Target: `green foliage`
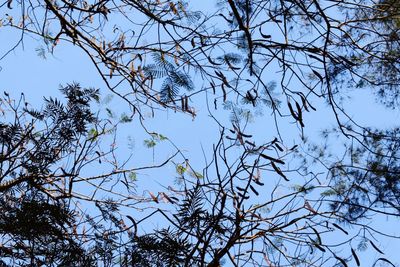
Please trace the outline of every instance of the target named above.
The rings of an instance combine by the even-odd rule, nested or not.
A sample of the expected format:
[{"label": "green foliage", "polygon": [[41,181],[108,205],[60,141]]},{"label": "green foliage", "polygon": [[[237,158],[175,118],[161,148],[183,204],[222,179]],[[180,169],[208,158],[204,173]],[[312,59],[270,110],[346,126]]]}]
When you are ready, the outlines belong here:
[{"label": "green foliage", "polygon": [[217,60],[224,64],[229,65],[227,66],[232,66],[240,64],[243,60],[242,56],[240,54],[232,53],[227,53],[222,56],[217,57]]},{"label": "green foliage", "polygon": [[146,139],[145,141],[144,139],[144,144],[147,148],[151,148],[155,147],[157,143],[156,142],[154,139]]},{"label": "green foliage", "polygon": [[326,190],[322,192],[321,191],[321,196],[328,196],[326,197],[330,196],[334,196],[337,195],[337,191],[336,191],[332,189],[327,189],[329,190]]},{"label": "green foliage", "polygon": [[144,140],[144,144],[147,148],[151,148],[155,147],[158,143],[169,139],[165,136],[161,134],[155,133],[151,133],[151,139],[146,139]]},{"label": "green foliage", "polygon": [[[61,266],[94,266],[94,258],[82,248],[78,242],[71,237],[69,231],[75,223],[74,216],[63,201],[49,202],[43,194],[34,189],[26,192],[25,196],[17,198],[8,194],[3,194],[0,200],[0,233],[4,238],[8,237],[12,237],[11,241],[16,245],[10,248],[8,243],[1,247],[1,258],[4,260],[8,259],[19,258],[20,262],[35,262],[39,265],[52,263]],[[24,243],[33,245],[25,247]]]},{"label": "green foliage", "polygon": [[153,234],[149,234],[137,237],[133,239],[131,251],[127,252],[129,256],[125,258],[124,263],[142,267],[151,266],[158,266],[162,267],[173,266],[182,266],[186,259],[188,251],[190,251],[190,245],[187,240],[177,238],[176,233],[170,232],[169,229],[163,229]]},{"label": "green foliage", "polygon": [[195,171],[194,171],[190,171],[189,174],[194,178],[200,179],[205,177],[200,173]]},{"label": "green foliage", "polygon": [[[350,221],[363,219],[368,216],[369,206],[382,207],[393,209],[396,214],[400,212],[399,208],[393,204],[400,196],[400,180],[398,176],[400,168],[397,162],[392,160],[399,157],[399,150],[396,148],[400,147],[399,138],[400,130],[397,128],[387,131],[379,131],[365,130],[364,135],[363,145],[354,150],[359,160],[348,166],[343,166],[336,164],[332,169],[332,175],[335,182],[334,187],[326,192],[325,195],[334,196],[338,201],[330,205],[332,209],[343,213],[346,219]],[[365,165],[365,169],[359,167],[359,162]]]},{"label": "green foliage", "polygon": [[115,118],[115,114],[114,113],[110,108],[106,108],[106,110],[108,117],[113,118]]},{"label": "green foliage", "polygon": [[[110,104],[114,96],[115,95],[109,94],[108,94],[103,98],[101,99],[101,103],[102,105],[106,105]],[[98,101],[100,101],[100,97],[99,96]]]},{"label": "green foliage", "polygon": [[132,117],[127,115],[128,114],[123,113],[120,118],[120,122],[125,123],[133,122],[131,121],[133,120]]},{"label": "green foliage", "polygon": [[167,102],[174,101],[177,97],[180,91],[180,88],[184,88],[188,91],[194,90],[194,85],[189,75],[177,69],[172,63],[168,61],[166,54],[154,53],[152,55],[153,60],[155,63],[144,66],[143,70],[146,76],[154,78],[154,79],[165,78],[162,83],[160,91],[160,96],[162,101]]},{"label": "green foliage", "polygon": [[303,186],[305,185],[294,185],[292,188],[294,189],[292,190],[305,194],[311,193],[315,188],[315,186],[311,185]]},{"label": "green foliage", "polygon": [[97,130],[95,128],[91,128],[88,133],[88,138],[91,139],[96,139],[99,134]]},{"label": "green foliage", "polygon": [[186,171],[187,169],[181,165],[179,164],[177,164],[176,167],[176,171],[179,175],[183,175]]},{"label": "green foliage", "polygon": [[207,213],[203,208],[203,197],[202,190],[199,183],[197,183],[196,187],[188,191],[186,197],[180,205],[177,215],[184,229],[189,229],[195,227],[200,224],[202,219],[204,219]]},{"label": "green foliage", "polygon": [[132,182],[136,182],[137,180],[137,173],[135,172],[130,172],[129,174],[129,178]]},{"label": "green foliage", "polygon": [[248,122],[253,122],[254,120],[253,113],[250,109],[244,108],[236,104],[235,104],[231,101],[226,101],[224,104],[224,109],[229,110],[231,111],[230,116],[230,121],[235,124],[238,124],[244,121],[245,123]]},{"label": "green foliage", "polygon": [[13,105],[15,101],[8,101],[9,107],[8,112],[14,112],[14,120],[0,123],[0,163],[2,167],[0,173],[0,233],[2,237],[2,245],[0,249],[1,259],[0,264],[16,263],[37,266],[47,265],[56,266],[93,266],[95,260],[82,244],[80,240],[75,238],[77,224],[76,217],[78,213],[70,209],[69,202],[65,200],[66,193],[59,189],[62,185],[61,179],[76,177],[76,173],[66,171],[67,166],[59,167],[60,162],[67,159],[71,155],[85,155],[80,142],[90,143],[87,138],[95,135],[94,128],[87,129],[97,123],[97,119],[89,108],[92,101],[98,99],[98,90],[81,88],[78,84],[72,84],[60,89],[67,101],[64,105],[60,100],[51,98],[45,99],[45,104],[43,110],[28,109],[26,103],[24,109]]},{"label": "green foliage", "polygon": [[36,51],[38,56],[45,60],[47,59],[47,52],[46,48],[45,48],[42,46],[38,47],[34,50]]}]

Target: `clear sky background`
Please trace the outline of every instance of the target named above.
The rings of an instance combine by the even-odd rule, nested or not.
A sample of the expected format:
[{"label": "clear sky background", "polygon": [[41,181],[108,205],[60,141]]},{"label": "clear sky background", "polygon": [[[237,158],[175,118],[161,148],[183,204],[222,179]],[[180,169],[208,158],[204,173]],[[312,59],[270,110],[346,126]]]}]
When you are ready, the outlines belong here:
[{"label": "clear sky background", "polygon": [[[58,91],[59,85],[66,85],[67,83],[78,82],[84,87],[91,87],[100,88],[103,96],[110,94],[87,56],[80,51],[78,47],[62,42],[56,47],[54,55],[48,54],[46,59],[41,58],[36,51],[41,45],[41,41],[26,35],[24,39],[24,44],[19,46],[0,62],[0,92],[7,91],[15,97],[22,92],[26,95],[28,101],[35,107],[39,107],[43,102],[43,97],[60,96]],[[194,120],[189,116],[167,111],[158,112],[154,118],[148,117],[146,123],[152,131],[160,133],[166,136],[187,153],[193,167],[201,169],[204,165],[203,148],[208,156],[219,130],[209,117],[205,105],[198,112],[198,117]],[[347,101],[348,112],[356,120],[365,126],[389,127],[398,125],[400,114],[398,110],[389,110],[378,104],[368,90],[358,90],[348,94],[352,97]],[[121,128],[119,132],[120,136],[118,147],[121,155],[129,151],[129,135],[134,141],[134,155],[139,155],[130,162],[135,167],[146,164],[153,160],[153,151],[155,162],[160,162],[166,159],[173,149],[167,143],[156,146],[154,151],[143,146],[143,140],[149,138],[137,124],[129,124]],[[329,110],[322,105],[317,106],[318,112],[305,114],[306,125],[305,130],[306,135],[315,140],[320,139],[320,131],[326,127],[334,125],[334,121],[327,119],[332,117]],[[160,188],[158,184],[167,185],[173,181],[174,167],[169,165],[169,173],[155,171],[139,175],[138,185],[143,187]],[[392,239],[382,239],[381,244],[387,258],[400,265],[400,241]],[[19,33],[8,29],[0,28],[0,58],[13,44],[18,41]],[[371,223],[388,232],[400,234],[399,220],[390,220],[380,217],[373,219]],[[264,132],[271,135],[275,135],[267,128],[271,119],[266,111],[264,116],[257,118],[249,129],[255,132]],[[364,254],[362,260],[368,267],[379,255],[372,250],[368,250],[368,254]],[[120,100],[115,96],[110,105],[116,113],[121,114],[124,110]],[[213,6],[212,1],[191,1],[194,6],[212,10]],[[294,125],[282,125],[282,132],[292,134]],[[274,79],[273,74],[270,79]],[[332,235],[332,240],[336,238]]]}]

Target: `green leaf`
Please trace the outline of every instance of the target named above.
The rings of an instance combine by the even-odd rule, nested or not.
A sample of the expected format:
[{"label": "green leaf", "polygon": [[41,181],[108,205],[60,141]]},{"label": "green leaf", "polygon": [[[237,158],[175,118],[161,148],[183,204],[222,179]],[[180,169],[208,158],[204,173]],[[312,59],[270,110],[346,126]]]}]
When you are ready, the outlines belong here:
[{"label": "green leaf", "polygon": [[328,190],[327,190],[321,193],[321,196],[330,196],[337,195],[337,192],[335,190],[331,189],[330,189]]},{"label": "green leaf", "polygon": [[151,136],[157,141],[164,141],[168,139],[167,137],[161,134],[157,133],[151,133]]},{"label": "green leaf", "polygon": [[46,53],[47,53],[44,47],[41,46],[37,48],[34,50],[38,53],[36,54],[43,59],[47,59]]},{"label": "green leaf", "polygon": [[163,134],[159,134],[159,137],[160,141],[168,140],[168,138],[167,137],[162,135]]},{"label": "green leaf", "polygon": [[88,135],[89,139],[96,139],[99,134],[97,130],[93,128],[89,130]]},{"label": "green leaf", "polygon": [[357,248],[360,251],[364,251],[368,248],[368,244],[367,243],[368,239],[364,238],[358,243]]},{"label": "green leaf", "polygon": [[127,115],[128,114],[123,113],[121,116],[120,121],[122,123],[128,123],[132,121],[132,118]]},{"label": "green leaf", "polygon": [[199,179],[204,178],[204,177],[201,173],[194,171],[194,173],[195,177]]},{"label": "green leaf", "polygon": [[137,180],[137,174],[134,172],[130,172],[129,175],[129,179],[134,182],[138,181]]},{"label": "green leaf", "polygon": [[144,139],[144,144],[147,148],[151,148],[156,146],[157,143],[152,139],[151,140],[147,139],[145,141]]},{"label": "green leaf", "polygon": [[195,178],[200,179],[204,178],[202,174],[198,172],[194,171],[190,171],[188,172],[191,177]]},{"label": "green leaf", "polygon": [[311,185],[307,187],[302,185],[295,185],[293,186],[292,187],[292,188],[294,191],[301,192],[305,194],[310,193],[314,188],[315,190],[315,187]]},{"label": "green leaf", "polygon": [[115,115],[111,109],[107,108],[106,107],[107,114],[110,118],[114,118],[115,116]]},{"label": "green leaf", "polygon": [[105,105],[109,104],[112,100],[113,99],[113,95],[111,94],[107,94],[109,95],[106,95],[102,101],[100,102]]},{"label": "green leaf", "polygon": [[176,170],[179,175],[183,175],[186,171],[187,169],[181,165],[179,163],[176,167]]}]

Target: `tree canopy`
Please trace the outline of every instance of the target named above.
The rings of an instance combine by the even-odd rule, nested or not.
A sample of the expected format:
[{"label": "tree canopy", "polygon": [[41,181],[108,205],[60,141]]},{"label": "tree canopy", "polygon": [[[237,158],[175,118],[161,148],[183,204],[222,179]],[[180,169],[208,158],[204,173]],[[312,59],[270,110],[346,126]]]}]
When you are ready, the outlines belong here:
[{"label": "tree canopy", "polygon": [[[0,165],[0,266],[292,266],[374,266],[380,263],[395,266],[381,248],[381,240],[400,238],[398,234],[378,227],[378,220],[386,218],[397,222],[400,214],[400,194],[399,129],[394,121],[386,128],[367,121],[380,107],[399,112],[400,6],[397,0],[242,0],[210,1],[201,6],[195,1],[165,0],[73,0],[16,1],[8,0],[0,4],[0,29],[20,35],[17,44],[2,42],[8,48],[0,57],[0,65],[33,36],[39,44],[38,55],[45,58],[57,54],[59,46],[72,44],[76,50],[83,51],[104,84],[102,90],[84,87],[76,83],[61,86],[62,99],[45,96],[42,109],[20,96],[5,91],[0,101]],[[149,126],[149,121],[156,121],[165,113],[171,114],[172,127],[182,127],[182,120],[200,120],[205,128],[213,128],[216,136],[207,136],[201,150],[193,146],[189,151],[179,146],[178,141]],[[154,155],[119,148],[125,143],[119,133],[124,129],[139,129],[147,134],[144,144]],[[105,96],[109,93],[116,96],[124,112],[120,116]],[[144,179],[157,173],[170,177],[154,186]],[[375,98],[375,103],[367,107],[350,104],[364,97]],[[381,255],[375,258],[365,256],[369,250]],[[137,157],[146,164],[139,165],[133,161]],[[189,132],[200,129],[182,129]]]}]

